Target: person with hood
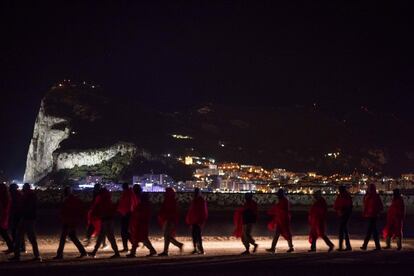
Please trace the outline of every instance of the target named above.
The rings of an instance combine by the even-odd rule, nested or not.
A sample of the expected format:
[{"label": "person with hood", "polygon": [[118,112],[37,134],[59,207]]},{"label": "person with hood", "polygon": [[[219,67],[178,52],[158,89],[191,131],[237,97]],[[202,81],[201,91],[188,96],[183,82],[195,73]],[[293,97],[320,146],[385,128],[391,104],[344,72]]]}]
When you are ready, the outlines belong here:
[{"label": "person with hood", "polygon": [[122,188],[123,190],[119,201],[117,210],[121,217],[121,236],[122,240],[123,248],[120,252],[128,252],[129,229],[130,218],[132,210],[134,209],[137,203],[136,197],[131,188],[130,188],[128,183],[123,183]]},{"label": "person with hood", "polygon": [[[341,185],[339,188],[339,193],[334,203],[333,207],[336,212],[338,216],[340,221],[339,226],[339,246],[338,251],[351,251],[352,249],[350,242],[349,234],[348,229],[348,222],[352,213],[353,205],[352,198],[350,194],[347,190],[345,186]],[[345,238],[345,250],[343,247],[343,242]]]},{"label": "person with hood", "polygon": [[258,213],[257,203],[253,199],[253,193],[245,193],[245,204],[241,208],[237,209],[234,215],[234,223],[236,228],[233,234],[237,237],[241,237],[242,242],[246,250],[241,255],[246,255],[250,254],[250,245],[254,246],[253,247],[253,253],[257,252],[258,245],[253,238],[251,233],[254,225],[257,221]]},{"label": "person with hood", "polygon": [[[89,208],[89,210],[87,214],[87,224],[88,224],[85,242],[85,247],[89,246],[93,237],[97,237],[99,235],[101,228],[101,222],[99,218],[92,216],[92,208]],[[101,184],[98,183],[94,185],[93,192],[93,197],[91,206],[93,206],[100,192],[101,188]],[[107,248],[106,242],[106,238],[104,238],[102,242],[102,248],[105,249]]]},{"label": "person with hood", "polygon": [[375,244],[375,250],[381,250],[378,232],[377,227],[377,221],[378,217],[383,210],[383,204],[381,199],[377,192],[375,184],[370,184],[366,193],[363,200],[364,209],[363,210],[363,216],[368,219],[368,224],[367,233],[362,246],[361,245],[361,250],[366,250],[369,241],[372,234]]},{"label": "person with hood", "polygon": [[69,237],[77,248],[80,254],[79,258],[84,258],[87,254],[85,249],[79,240],[76,234],[76,228],[81,224],[84,219],[85,211],[83,202],[77,197],[72,193],[72,189],[69,187],[65,187],[63,193],[63,200],[60,212],[62,223],[62,230],[59,245],[56,256],[52,259],[58,260],[63,259],[63,255],[64,247],[66,242],[66,238]]},{"label": "person with hood", "polygon": [[402,197],[399,189],[393,189],[393,197],[391,205],[388,210],[387,215],[387,219],[385,228],[383,230],[383,236],[386,242],[386,246],[385,249],[391,249],[391,239],[395,239],[397,243],[397,249],[399,252],[402,248],[402,242],[403,222],[405,214],[405,208],[404,201]]},{"label": "person with hood", "polygon": [[22,217],[19,223],[16,235],[16,242],[14,245],[14,256],[8,260],[15,261],[20,261],[21,245],[24,239],[26,233],[28,238],[31,244],[33,249],[34,261],[42,261],[39,251],[35,231],[35,222],[37,215],[37,197],[35,192],[31,188],[30,183],[24,183],[22,191]]},{"label": "person with hood", "polygon": [[[12,241],[13,245],[13,249],[10,253],[10,251],[5,252],[8,254],[14,252],[14,246],[17,242],[17,230],[21,220],[22,220],[23,204],[23,197],[22,192],[18,190],[18,186],[16,183],[12,183],[11,185],[10,183],[9,190],[11,199],[10,218],[10,228]],[[22,252],[26,252],[25,242],[24,238],[21,242],[21,247],[20,251]]]},{"label": "person with hood", "polygon": [[130,253],[126,255],[128,258],[132,258],[136,256],[136,250],[140,242],[142,242],[144,246],[148,248],[150,252],[146,257],[151,257],[156,255],[157,253],[149,239],[149,227],[151,216],[151,206],[148,193],[140,193],[140,203],[135,206],[131,214],[129,229],[129,235],[132,246]]},{"label": "person with hood", "polygon": [[101,228],[94,250],[90,254],[90,256],[95,257],[105,237],[108,239],[115,254],[110,258],[116,258],[120,257],[120,256],[115,238],[114,233],[113,221],[115,216],[116,211],[116,207],[113,203],[111,198],[111,194],[106,188],[102,188],[99,193],[91,209],[91,214],[92,216],[100,219],[101,223]]},{"label": "person with hood", "polygon": [[273,242],[272,240],[271,248],[265,250],[271,253],[275,253],[278,240],[281,235],[287,241],[289,248],[286,253],[289,253],[294,251],[292,240],[291,228],[290,223],[291,218],[290,209],[290,204],[288,199],[285,195],[283,189],[279,189],[277,193],[278,201],[267,213],[274,218],[268,223],[269,230],[274,232]]},{"label": "person with hood", "polygon": [[165,193],[165,197],[158,215],[158,219],[159,223],[163,229],[164,235],[164,251],[157,256],[168,256],[169,248],[169,244],[171,243],[179,248],[180,252],[184,251],[183,250],[183,244],[175,239],[176,227],[177,226],[179,217],[178,212],[178,208],[176,198],[176,194],[173,188],[167,187]]},{"label": "person with hood", "polygon": [[13,252],[13,244],[11,239],[8,233],[9,221],[10,212],[11,204],[11,200],[9,192],[5,183],[0,183],[0,235],[6,243],[8,249],[4,252],[9,253]]},{"label": "person with hood", "polygon": [[202,228],[205,224],[207,220],[208,214],[207,204],[206,200],[202,197],[201,192],[199,188],[194,188],[194,197],[192,201],[186,217],[186,223],[191,226],[192,230],[192,237],[194,249],[192,254],[204,254],[204,249],[202,243]]},{"label": "person with hood", "polygon": [[332,252],[334,245],[328,237],[325,232],[326,227],[327,213],[328,209],[327,204],[325,200],[322,196],[321,191],[316,191],[314,194],[314,202],[310,209],[309,214],[309,224],[310,226],[309,241],[311,245],[309,252],[313,252],[316,251],[316,242],[318,238],[322,238],[325,242],[328,247],[329,247],[328,252]]}]

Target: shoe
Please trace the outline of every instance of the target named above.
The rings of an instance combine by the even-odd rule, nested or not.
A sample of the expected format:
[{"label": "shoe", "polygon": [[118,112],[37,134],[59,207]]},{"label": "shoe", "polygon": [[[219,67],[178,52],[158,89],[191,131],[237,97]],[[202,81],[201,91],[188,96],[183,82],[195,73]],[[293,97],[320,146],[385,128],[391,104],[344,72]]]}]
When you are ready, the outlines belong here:
[{"label": "shoe", "polygon": [[59,255],[57,255],[51,259],[56,260],[62,260],[63,258],[63,256]]},{"label": "shoe", "polygon": [[193,255],[195,255],[199,253],[197,250],[194,250],[190,253]]},{"label": "shoe", "polygon": [[128,258],[134,258],[137,256],[135,254],[131,253],[130,253],[125,256]]},{"label": "shoe", "polygon": [[168,256],[168,253],[167,252],[163,252],[157,255],[157,256],[161,257]]},{"label": "shoe", "polygon": [[294,248],[292,247],[290,248],[285,252],[288,253],[294,252]]},{"label": "shoe", "polygon": [[367,249],[367,247],[363,246],[362,246],[359,248],[363,251],[366,251]]},{"label": "shoe", "polygon": [[265,251],[270,253],[275,254],[275,249],[269,248],[270,249],[265,249]]},{"label": "shoe", "polygon": [[145,256],[148,257],[152,257],[157,255],[157,253],[158,252],[154,251],[152,252],[151,252],[147,255]]},{"label": "shoe", "polygon": [[373,249],[373,251],[381,251],[382,250],[381,247],[380,247]]},{"label": "shoe", "polygon": [[118,253],[116,253],[109,258],[111,259],[115,259],[120,258],[120,254]]},{"label": "shoe", "polygon": [[9,249],[2,251],[2,252],[7,255],[11,253],[13,253],[14,250],[10,249]]},{"label": "shoe", "polygon": [[397,247],[397,251],[401,251],[402,249],[402,247]]},{"label": "shoe", "polygon": [[334,245],[331,245],[328,250],[328,252],[332,252],[334,248]]},{"label": "shoe", "polygon": [[250,255],[250,253],[247,249],[246,251],[243,252],[239,255]]},{"label": "shoe", "polygon": [[385,245],[387,246],[383,247],[383,249],[391,249],[391,246],[389,245]]},{"label": "shoe", "polygon": [[352,251],[352,247],[348,247],[343,250],[345,251]]},{"label": "shoe", "polygon": [[307,251],[309,252],[316,252],[316,248],[312,248]]},{"label": "shoe", "polygon": [[87,253],[85,252],[82,253],[76,258],[81,259],[87,256]]},{"label": "shoe", "polygon": [[10,261],[20,261],[20,257],[15,256],[8,259]]},{"label": "shoe", "polygon": [[39,256],[32,258],[32,261],[36,261],[41,262],[43,261],[41,257]]},{"label": "shoe", "polygon": [[255,253],[256,253],[258,246],[258,244],[254,244],[254,246],[252,252]]},{"label": "shoe", "polygon": [[91,252],[87,253],[87,255],[93,258],[96,258],[96,252]]},{"label": "shoe", "polygon": [[197,254],[201,255],[205,255],[205,254],[204,250],[202,250],[197,252],[199,253]]}]

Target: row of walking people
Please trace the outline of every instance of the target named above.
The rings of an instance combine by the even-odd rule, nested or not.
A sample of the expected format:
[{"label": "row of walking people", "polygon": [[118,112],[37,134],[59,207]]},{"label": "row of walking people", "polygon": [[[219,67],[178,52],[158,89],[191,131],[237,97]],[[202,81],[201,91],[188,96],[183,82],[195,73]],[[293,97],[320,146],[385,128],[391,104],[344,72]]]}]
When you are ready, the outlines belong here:
[{"label": "row of walking people", "polygon": [[[149,251],[148,257],[158,255],[149,238],[149,226],[151,218],[151,206],[148,194],[143,193],[139,185],[134,185],[132,189],[125,182],[120,199],[117,204],[112,203],[111,192],[97,184],[94,189],[94,196],[91,206],[87,212],[88,227],[87,232],[87,245],[93,236],[97,237],[94,249],[88,254],[94,257],[107,238],[115,254],[111,258],[120,257],[120,252],[129,252],[126,257],[135,257],[138,244],[142,243]],[[6,185],[0,184],[0,233],[9,248],[4,253],[15,253],[9,260],[20,261],[20,253],[25,251],[25,234],[33,248],[34,260],[41,260],[34,229],[37,203],[35,192],[31,189],[29,184],[25,184],[20,192],[15,184],[10,185],[8,190]],[[62,259],[66,238],[70,238],[80,252],[80,258],[88,255],[84,247],[76,235],[76,230],[83,222],[85,205],[67,186],[64,190],[60,215],[62,223],[62,230],[57,253],[54,259]],[[274,254],[280,235],[287,240],[289,248],[287,252],[294,252],[290,222],[291,220],[290,203],[283,190],[279,190],[277,194],[278,200],[268,212],[272,218],[267,227],[274,232],[273,240],[270,248],[265,250]],[[164,243],[164,250],[158,256],[168,256],[170,242],[182,252],[184,244],[176,240],[175,235],[179,218],[178,207],[175,191],[171,188],[166,188],[164,199],[157,217],[160,225],[163,229]],[[240,238],[246,250],[241,254],[250,254],[250,245],[253,252],[257,252],[258,246],[251,234],[258,217],[258,208],[252,194],[245,194],[245,203],[234,213],[235,236]],[[326,225],[328,206],[320,191],[316,191],[314,195],[314,202],[309,211],[309,241],[311,245],[309,252],[316,251],[316,240],[322,237],[331,252],[334,246],[326,234]],[[208,218],[207,202],[202,196],[200,191],[197,187],[194,192],[194,197],[187,212],[186,223],[190,225],[194,249],[191,254],[204,254],[202,238],[202,230]],[[383,209],[383,205],[374,184],[370,184],[364,199],[364,209],[363,214],[368,222],[367,234],[360,249],[365,250],[372,235],[376,250],[381,250],[377,228],[377,220]],[[339,216],[339,251],[345,251],[352,250],[348,230],[348,222],[353,210],[352,198],[344,186],[341,186],[333,207]],[[398,189],[396,189],[387,216],[387,223],[383,233],[386,243],[386,248],[390,248],[391,238],[395,238],[397,242],[397,249],[401,251],[402,226],[404,215],[404,202]],[[119,251],[114,234],[114,221],[117,214],[121,215],[121,236],[123,249]],[[9,224],[11,237],[8,233]],[[133,247],[128,248],[129,242]]]}]

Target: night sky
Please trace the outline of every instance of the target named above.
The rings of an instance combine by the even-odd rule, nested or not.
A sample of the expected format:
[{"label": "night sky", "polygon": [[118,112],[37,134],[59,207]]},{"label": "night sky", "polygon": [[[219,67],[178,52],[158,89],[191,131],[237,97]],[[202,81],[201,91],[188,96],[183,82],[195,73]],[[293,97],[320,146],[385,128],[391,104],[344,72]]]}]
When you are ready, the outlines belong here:
[{"label": "night sky", "polygon": [[210,102],[237,105],[271,106],[318,103],[328,103],[342,107],[365,105],[378,112],[392,112],[404,120],[413,121],[412,105],[413,101],[413,21],[410,7],[366,1],[362,4],[334,1],[321,2],[309,1],[305,5],[287,1],[282,5],[276,1],[129,1],[28,1],[24,5],[13,1],[2,1],[0,5],[1,52],[0,63],[1,122],[0,167],[10,177],[21,179],[24,171],[26,154],[40,100],[50,86],[64,78],[92,81],[102,85],[107,93],[156,106],[160,109],[174,110]]}]

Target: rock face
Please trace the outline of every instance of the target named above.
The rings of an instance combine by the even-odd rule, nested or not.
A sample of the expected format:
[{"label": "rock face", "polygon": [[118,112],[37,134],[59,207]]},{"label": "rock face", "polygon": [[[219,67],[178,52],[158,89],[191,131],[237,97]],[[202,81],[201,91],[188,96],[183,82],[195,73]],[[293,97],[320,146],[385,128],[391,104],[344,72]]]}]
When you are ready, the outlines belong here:
[{"label": "rock face", "polygon": [[43,100],[35,123],[33,135],[29,148],[26,164],[26,168],[24,176],[24,182],[35,183],[52,171],[53,167],[53,153],[58,149],[61,142],[69,137],[70,128],[66,119],[51,116],[46,114]]},{"label": "rock face", "polygon": [[55,152],[53,159],[54,170],[68,169],[72,169],[76,166],[91,166],[96,165],[109,160],[119,154],[122,156],[129,153],[131,157],[134,156],[137,150],[136,146],[134,144],[121,142],[107,148],[94,149],[83,151],[59,152]]}]

